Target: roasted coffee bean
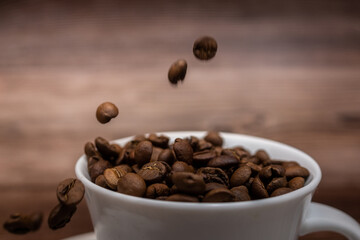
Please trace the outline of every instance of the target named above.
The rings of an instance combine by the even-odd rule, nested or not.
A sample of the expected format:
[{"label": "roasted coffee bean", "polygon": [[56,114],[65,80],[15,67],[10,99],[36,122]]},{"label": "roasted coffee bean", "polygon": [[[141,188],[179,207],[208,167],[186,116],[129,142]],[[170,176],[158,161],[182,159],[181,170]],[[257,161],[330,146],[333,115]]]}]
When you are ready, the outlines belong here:
[{"label": "roasted coffee bean", "polygon": [[99,122],[103,124],[107,123],[108,122],[113,118],[117,117],[117,116],[119,112],[117,106],[110,102],[104,102],[98,106],[96,113],[96,117]]},{"label": "roasted coffee bean", "polygon": [[160,183],[156,183],[147,187],[145,195],[146,198],[149,198],[156,199],[161,196],[167,196],[170,194],[170,190],[168,186],[165,184]]},{"label": "roasted coffee bean", "polygon": [[270,158],[268,154],[265,150],[259,149],[261,150],[258,150],[255,154],[255,155],[263,164],[263,162],[267,162],[271,159]]},{"label": "roasted coffee bean", "polygon": [[289,179],[296,177],[303,177],[305,179],[310,175],[309,171],[305,168],[300,166],[290,166],[285,169],[285,176]]},{"label": "roasted coffee bean", "polygon": [[95,163],[99,161],[100,159],[104,160],[100,157],[102,156],[94,155],[96,156],[89,157],[88,160],[88,169]]},{"label": "roasted coffee bean", "polygon": [[155,134],[150,134],[148,138],[148,139],[153,145],[153,146],[162,148],[164,149],[168,147],[169,138],[166,136],[162,135],[158,136]]},{"label": "roasted coffee bean", "polygon": [[255,156],[248,156],[250,157],[246,157],[242,159],[242,162],[246,162],[247,164],[249,162],[257,165],[261,165],[261,163],[260,159]]},{"label": "roasted coffee bean", "polygon": [[159,156],[160,154],[164,149],[157,147],[153,147],[153,149],[150,161],[158,161]]},{"label": "roasted coffee bean", "polygon": [[87,157],[89,158],[93,156],[96,156],[98,154],[95,146],[92,142],[87,142],[84,147],[84,151]]},{"label": "roasted coffee bean", "polygon": [[103,174],[107,185],[108,185],[108,187],[114,190],[118,189],[117,188],[118,183],[119,179],[126,175],[128,173],[120,167],[115,167],[113,168],[109,168],[105,170]]},{"label": "roasted coffee bean", "polygon": [[135,164],[131,166],[133,172],[138,173],[140,170],[141,169],[138,164]]},{"label": "roasted coffee bean", "polygon": [[154,199],[159,200],[164,200],[162,201],[167,200],[168,196],[160,196]]},{"label": "roasted coffee bean", "polygon": [[251,155],[249,151],[248,151],[242,147],[239,146],[234,148],[233,149],[238,157],[239,157],[240,160],[246,157],[250,157],[250,155]]},{"label": "roasted coffee bean", "polygon": [[173,152],[169,149],[163,149],[160,153],[158,157],[158,161],[162,161],[168,163],[170,165],[172,165],[174,162],[174,156]]},{"label": "roasted coffee bean", "polygon": [[276,189],[273,193],[272,191],[272,194],[269,196],[272,197],[278,196],[291,192],[292,190],[292,189],[285,187],[281,188]]},{"label": "roasted coffee bean", "polygon": [[71,218],[75,212],[77,210],[76,205],[64,205],[60,203],[50,212],[48,219],[48,225],[50,229],[55,230],[64,227],[71,219]]},{"label": "roasted coffee bean", "polygon": [[221,147],[223,143],[223,140],[219,133],[214,131],[209,131],[205,137],[203,138],[208,142],[209,142],[214,146],[219,146]]},{"label": "roasted coffee bean", "polygon": [[281,164],[285,169],[289,167],[296,166],[300,166],[297,162],[293,161],[288,161],[276,160],[272,160],[272,162],[278,162],[278,164]]},{"label": "roasted coffee bean", "polygon": [[91,180],[92,181],[94,182],[97,177],[102,174],[105,170],[105,169],[113,167],[111,166],[113,165],[109,162],[105,160],[100,158],[100,159],[89,166],[89,173]]},{"label": "roasted coffee bean", "polygon": [[10,218],[5,221],[3,225],[4,229],[5,229],[9,232],[15,234],[25,234],[31,231],[35,231],[39,229],[41,225],[43,216],[44,215],[40,212],[36,212],[28,215],[18,213],[12,214],[11,213]]},{"label": "roasted coffee bean", "polygon": [[235,196],[233,192],[226,188],[219,188],[212,190],[207,193],[206,194],[203,199],[202,201],[205,202],[231,202],[235,200]]},{"label": "roasted coffee bean", "polygon": [[189,140],[188,138],[189,143],[193,149],[193,151],[197,151],[198,146],[199,142],[199,138],[198,138],[194,136],[190,136]]},{"label": "roasted coffee bean", "polygon": [[219,168],[208,167],[198,168],[197,174],[200,174],[203,178],[205,182],[205,183],[209,183],[213,182],[222,184],[226,186],[229,186],[229,180],[227,175],[223,170]]},{"label": "roasted coffee bean", "polygon": [[263,183],[260,179],[259,177],[255,177],[251,185],[251,192],[252,196],[256,199],[268,198],[269,196],[269,195]]},{"label": "roasted coffee bean", "polygon": [[163,181],[166,177],[169,172],[167,167],[163,162],[155,161],[156,162],[151,162],[144,165],[142,167],[138,173],[147,183],[159,183]]},{"label": "roasted coffee bean", "polygon": [[263,168],[259,165],[255,164],[251,162],[248,162],[244,164],[239,165],[241,166],[239,167],[244,166],[246,166],[250,167],[252,171],[252,175],[257,175],[262,169]]},{"label": "roasted coffee bean", "polygon": [[118,182],[117,191],[121,193],[133,196],[141,197],[145,195],[146,189],[146,185],[144,179],[137,174],[133,173],[127,173],[126,175],[120,178]]},{"label": "roasted coffee bean", "polygon": [[97,137],[95,140],[95,143],[96,147],[100,153],[102,157],[110,161],[115,161],[119,156],[122,149],[119,145],[115,144],[111,144],[105,139],[101,137]]},{"label": "roasted coffee bean", "polygon": [[209,60],[215,56],[217,49],[217,43],[214,38],[207,36],[203,36],[205,37],[198,38],[194,43],[193,48],[193,52],[196,58],[200,59],[201,60]]},{"label": "roasted coffee bean", "polygon": [[212,182],[210,183],[206,183],[205,186],[205,193],[210,191],[214,189],[221,188],[226,188],[228,187],[224,185],[219,183]]},{"label": "roasted coffee bean", "polygon": [[104,175],[99,175],[95,180],[95,184],[104,188],[111,189],[107,186],[109,185],[106,183]]},{"label": "roasted coffee bean", "polygon": [[221,169],[228,168],[233,166],[237,166],[239,163],[238,159],[234,157],[225,155],[221,155],[219,156],[214,158],[209,161],[207,165],[208,167],[223,168]]},{"label": "roasted coffee bean", "polygon": [[250,167],[246,166],[242,166],[236,170],[235,171],[232,175],[230,179],[230,186],[233,187],[239,186],[242,185],[248,181],[250,177],[252,172]]},{"label": "roasted coffee bean", "polygon": [[170,66],[168,73],[168,78],[171,84],[175,84],[175,86],[178,82],[179,81],[183,81],[185,77],[187,69],[187,63],[184,59],[180,59],[176,61]]},{"label": "roasted coffee bean", "polygon": [[197,197],[185,194],[182,194],[179,193],[171,195],[165,199],[168,201],[172,201],[183,202],[199,202],[199,199]]},{"label": "roasted coffee bean", "polygon": [[285,175],[285,168],[280,165],[270,165],[261,169],[261,170],[259,173],[260,178],[263,180],[265,180],[276,177],[281,177]]},{"label": "roasted coffee bean", "polygon": [[213,145],[209,142],[205,141],[204,139],[200,139],[198,143],[198,146],[197,151],[201,151],[208,150],[213,148]]},{"label": "roasted coffee bean", "polygon": [[291,179],[288,183],[289,188],[293,189],[291,190],[296,190],[303,187],[305,183],[305,179],[302,177],[295,177]]},{"label": "roasted coffee bean", "polygon": [[173,184],[177,187],[178,191],[184,193],[194,195],[199,195],[204,193],[205,189],[205,183],[203,177],[199,175],[187,172],[174,172],[172,176],[172,180]]},{"label": "roasted coffee bean", "polygon": [[173,150],[178,161],[183,161],[187,163],[188,164],[192,164],[193,152],[192,148],[188,141],[178,138],[176,138],[174,143],[173,146]]},{"label": "roasted coffee bean", "polygon": [[119,170],[119,168],[123,170],[128,173],[133,171],[130,165],[126,164],[121,164],[115,167],[118,168]]},{"label": "roasted coffee bean", "polygon": [[126,164],[131,165],[135,164],[134,155],[135,155],[134,152],[135,150],[131,148],[125,147],[121,150],[121,151],[118,158],[116,159],[115,164],[115,165]]},{"label": "roasted coffee bean", "polygon": [[221,149],[221,154],[219,155],[224,155],[233,157],[239,160],[240,162],[240,158],[236,153],[234,149],[230,149],[229,148],[225,149]]},{"label": "roasted coffee bean", "polygon": [[58,198],[59,202],[65,205],[76,205],[81,201],[83,197],[85,192],[85,188],[83,184],[80,180],[72,178],[68,178],[59,183],[56,193]]},{"label": "roasted coffee bean", "polygon": [[287,181],[285,177],[279,177],[277,178],[273,178],[268,184],[266,188],[266,189],[270,195],[273,191],[274,191],[279,188],[286,187],[287,185]]},{"label": "roasted coffee bean", "polygon": [[194,172],[194,168],[190,165],[187,164],[187,163],[180,161],[176,161],[172,166],[172,171],[175,172],[189,172],[193,173]]},{"label": "roasted coffee bean", "polygon": [[193,155],[193,161],[194,165],[201,166],[206,166],[207,163],[211,160],[217,156],[214,150],[203,150],[205,151],[195,152]]},{"label": "roasted coffee bean", "polygon": [[234,202],[235,201],[247,201],[251,200],[251,198],[249,194],[248,189],[244,186],[238,186],[230,189],[230,190],[235,196]]},{"label": "roasted coffee bean", "polygon": [[136,147],[134,153],[134,157],[135,161],[139,166],[140,167],[145,164],[149,162],[151,158],[153,150],[153,147],[151,142],[146,140],[147,141],[141,141]]}]

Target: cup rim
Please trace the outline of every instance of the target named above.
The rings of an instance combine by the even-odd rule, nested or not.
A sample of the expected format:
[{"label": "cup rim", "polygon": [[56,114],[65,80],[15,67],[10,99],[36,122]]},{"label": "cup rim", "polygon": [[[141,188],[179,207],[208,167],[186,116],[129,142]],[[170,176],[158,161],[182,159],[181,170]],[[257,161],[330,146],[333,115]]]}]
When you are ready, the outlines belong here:
[{"label": "cup rim", "polygon": [[[293,200],[305,197],[315,191],[321,179],[321,169],[315,160],[310,156],[304,152],[296,148],[283,143],[268,139],[243,134],[220,132],[220,134],[224,139],[229,138],[239,137],[251,140],[263,142],[273,145],[276,145],[301,155],[312,165],[311,176],[312,178],[308,184],[301,188],[286,194],[270,198],[236,202],[216,203],[205,203],[181,202],[163,201],[154,199],[150,199],[132,196],[109,190],[99,186],[92,182],[89,178],[84,175],[84,169],[87,169],[87,163],[85,153],[77,160],[75,167],[75,173],[78,179],[83,182],[86,188],[96,193],[120,202],[125,202],[141,206],[156,207],[176,209],[186,209],[190,210],[195,209],[199,211],[212,209],[212,211],[217,210],[221,211],[226,210],[230,210],[236,208],[256,208],[260,206],[265,206],[267,207],[284,203]],[[165,135],[171,138],[179,137],[204,136],[208,131],[168,131],[166,132],[156,132],[157,135]],[[130,136],[112,141],[111,142],[116,143],[120,142],[124,143],[132,139],[135,136]]]}]

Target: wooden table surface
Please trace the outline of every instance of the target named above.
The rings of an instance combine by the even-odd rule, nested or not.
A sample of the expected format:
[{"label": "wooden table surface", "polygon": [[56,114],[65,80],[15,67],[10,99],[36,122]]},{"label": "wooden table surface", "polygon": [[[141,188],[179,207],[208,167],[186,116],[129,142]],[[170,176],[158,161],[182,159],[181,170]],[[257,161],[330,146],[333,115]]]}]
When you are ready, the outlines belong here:
[{"label": "wooden table surface", "polygon": [[[216,130],[254,135],[284,142],[305,151],[317,160],[323,172],[323,178],[313,200],[341,209],[360,222],[360,1],[272,1],[267,3],[255,1],[186,1],[177,2],[159,1],[75,1],[22,1],[0,0],[0,6],[0,202],[0,220],[2,224],[11,212],[45,211],[45,217],[56,203],[55,189],[59,180],[74,176],[74,164],[83,151],[84,143],[98,136],[113,139],[149,132],[176,130]],[[45,221],[40,231],[23,236],[14,236],[1,229],[0,239],[60,239],[93,230],[85,202],[81,202],[77,213],[65,228],[55,231],[49,230]],[[219,47],[216,57],[208,62],[200,62],[192,55],[192,43],[201,35],[211,35],[217,39]],[[188,61],[188,73],[184,82],[177,87],[171,87],[167,80],[167,71],[172,62],[183,57]],[[95,120],[95,108],[104,101],[112,101],[119,107],[120,115],[105,126]],[[330,231],[306,235],[300,240],[321,239],[346,239]]]}]

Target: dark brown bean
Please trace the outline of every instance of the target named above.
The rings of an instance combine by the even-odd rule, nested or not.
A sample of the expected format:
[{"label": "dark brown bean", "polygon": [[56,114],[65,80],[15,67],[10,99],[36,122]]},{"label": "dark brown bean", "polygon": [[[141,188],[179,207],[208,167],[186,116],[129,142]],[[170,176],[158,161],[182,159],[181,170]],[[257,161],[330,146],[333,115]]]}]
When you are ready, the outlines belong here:
[{"label": "dark brown bean", "polygon": [[209,183],[214,182],[222,184],[226,186],[229,186],[229,180],[227,175],[223,170],[219,168],[208,167],[198,168],[197,174],[200,174],[203,178],[205,182],[205,183]]},{"label": "dark brown bean", "polygon": [[287,167],[285,171],[285,176],[289,179],[296,177],[303,177],[305,179],[310,175],[309,171],[305,168],[300,166],[289,166],[291,167]]},{"label": "dark brown bean", "polygon": [[250,157],[250,152],[242,147],[238,146],[238,147],[233,148],[235,152],[240,159],[247,157]]},{"label": "dark brown bean", "polygon": [[95,140],[95,145],[102,157],[110,161],[115,161],[119,156],[122,149],[119,145],[115,144],[111,144],[105,139],[101,137],[97,137]]},{"label": "dark brown bean", "polygon": [[150,161],[157,161],[160,159],[158,159],[160,154],[164,149],[157,147],[153,147],[153,149]]},{"label": "dark brown bean", "polygon": [[135,161],[139,166],[140,167],[145,164],[149,162],[150,162],[151,156],[152,156],[153,148],[152,144],[150,141],[144,140],[146,141],[141,141],[136,147],[134,153],[134,157]]},{"label": "dark brown bean", "polygon": [[248,162],[244,164],[239,165],[241,166],[239,167],[243,166],[247,166],[251,168],[253,176],[254,175],[255,175],[259,173],[262,169],[263,168],[259,165],[255,164],[251,162]]},{"label": "dark brown bean", "polygon": [[147,187],[145,195],[146,198],[149,198],[156,199],[161,196],[167,196],[170,194],[170,190],[168,186],[165,184],[160,183],[156,183]]},{"label": "dark brown bean", "polygon": [[219,146],[221,147],[223,143],[223,140],[219,133],[214,131],[209,131],[205,137],[203,138],[208,142],[209,142],[214,146]]},{"label": "dark brown bean", "polygon": [[276,189],[273,193],[272,191],[272,194],[270,196],[270,197],[274,197],[282,195],[288,193],[292,191],[292,189],[285,187],[281,188]]},{"label": "dark brown bean", "polygon": [[209,161],[207,165],[209,167],[222,168],[222,169],[231,167],[233,166],[237,166],[239,163],[238,159],[235,157],[230,156],[226,155],[221,155],[219,156],[214,158]]},{"label": "dark brown bean", "polygon": [[217,156],[214,150],[203,150],[205,151],[195,152],[193,155],[193,164],[199,166],[206,166],[207,163],[211,160]]},{"label": "dark brown bean", "polygon": [[235,196],[233,192],[226,188],[218,188],[210,191],[205,195],[202,201],[205,202],[231,202],[235,200]]},{"label": "dark brown bean", "polygon": [[158,161],[162,161],[168,163],[170,165],[172,165],[174,162],[174,156],[173,152],[169,149],[163,149],[160,153],[158,157]]},{"label": "dark brown bean", "polygon": [[204,193],[205,189],[205,183],[203,177],[199,175],[187,172],[174,172],[172,176],[172,180],[173,184],[177,187],[178,191],[184,193],[194,195],[199,195]]},{"label": "dark brown bean", "polygon": [[252,172],[250,167],[246,166],[242,166],[236,170],[235,171],[232,175],[230,179],[230,186],[233,187],[239,186],[242,185],[248,181],[250,177]]},{"label": "dark brown bean", "polygon": [[163,162],[155,161],[156,162],[151,162],[146,164],[139,170],[138,174],[148,183],[158,183],[164,180],[167,175],[169,172],[168,168],[167,167]]},{"label": "dark brown bean", "polygon": [[81,201],[83,197],[85,192],[85,188],[83,184],[80,180],[72,178],[68,178],[59,183],[56,193],[58,198],[59,202],[65,205],[76,205]]},{"label": "dark brown bean", "polygon": [[217,47],[217,43],[214,38],[208,36],[204,36],[204,37],[199,38],[194,42],[193,49],[193,53],[195,56],[197,58],[201,60],[209,60],[215,56],[216,55]]},{"label": "dark brown bean", "polygon": [[164,149],[168,147],[169,138],[166,136],[162,135],[158,136],[155,134],[150,134],[148,138],[148,139],[153,145],[153,146],[162,148]]},{"label": "dark brown bean", "polygon": [[239,160],[237,161],[240,161],[240,158],[236,153],[234,149],[230,149],[229,148],[225,149],[221,149],[221,154],[219,155],[225,155],[233,157]]},{"label": "dark brown bean", "polygon": [[238,186],[230,189],[230,190],[235,196],[234,202],[235,201],[247,201],[251,200],[251,198],[249,194],[248,189],[244,186]]},{"label": "dark brown bean", "polygon": [[145,195],[146,189],[146,185],[144,179],[137,174],[133,173],[127,173],[126,175],[120,178],[118,182],[117,191],[121,193],[133,196],[141,197]]},{"label": "dark brown bean", "polygon": [[293,189],[291,190],[296,190],[301,188],[303,187],[305,183],[305,179],[302,177],[295,177],[291,179],[288,183],[289,188]]},{"label": "dark brown bean", "polygon": [[113,168],[109,168],[105,170],[103,174],[107,185],[108,185],[108,187],[114,190],[118,189],[117,188],[118,183],[119,179],[126,175],[128,173],[120,167],[115,167]]},{"label": "dark brown bean", "polygon": [[92,180],[94,182],[97,177],[102,174],[106,170],[104,169],[110,168],[112,167],[111,163],[107,161],[100,158],[99,160],[95,162],[91,165],[89,167],[89,174],[91,178],[91,182]]},{"label": "dark brown bean", "polygon": [[269,183],[266,188],[266,189],[270,195],[273,191],[274,191],[279,188],[286,187],[287,183],[287,181],[285,177],[279,177],[277,178],[273,178]]},{"label": "dark brown bean", "polygon": [[171,195],[167,198],[166,199],[167,201],[171,201],[184,202],[199,202],[199,199],[197,197],[185,194],[182,194],[179,193]]},{"label": "dark brown bean", "polygon": [[95,180],[95,184],[104,188],[110,189],[107,184],[105,180],[105,179],[104,175],[99,175]]},{"label": "dark brown bean", "polygon": [[263,183],[260,179],[259,177],[255,177],[251,185],[251,192],[252,196],[256,199],[268,198],[269,196],[269,195]]},{"label": "dark brown bean", "polygon": [[259,149],[261,150],[258,150],[255,154],[255,155],[262,163],[270,161],[270,158],[268,154],[265,150]]},{"label": "dark brown bean", "polygon": [[206,183],[205,186],[205,193],[210,191],[214,189],[221,188],[226,188],[228,187],[224,185],[219,183],[212,182],[210,183]]},{"label": "dark brown bean", "polygon": [[280,165],[270,165],[261,169],[261,170],[259,173],[260,178],[263,180],[267,180],[271,178],[280,177],[284,176],[285,174],[285,168]]},{"label": "dark brown bean", "polygon": [[9,219],[6,220],[3,225],[4,229],[11,233],[16,234],[25,234],[31,231],[35,231],[39,229],[41,225],[43,216],[44,215],[40,212],[34,212],[36,213],[29,214],[29,215],[17,213],[13,214],[10,215]]},{"label": "dark brown bean", "polygon": [[176,61],[170,66],[168,73],[168,78],[171,84],[175,84],[175,86],[178,82],[179,81],[183,81],[185,77],[187,69],[187,63],[184,59],[180,59]]},{"label": "dark brown bean", "polygon": [[187,164],[187,163],[180,161],[176,161],[172,166],[172,171],[175,172],[189,172],[193,173],[194,172],[194,168],[190,165]]},{"label": "dark brown bean", "polygon": [[288,161],[276,160],[272,160],[274,163],[274,161],[278,161],[279,163],[277,164],[281,164],[285,169],[289,167],[296,166],[300,166],[297,162],[293,161]]},{"label": "dark brown bean", "polygon": [[50,229],[55,230],[64,227],[71,219],[71,218],[76,211],[77,210],[76,205],[68,205],[58,204],[50,213],[48,219],[48,225]]},{"label": "dark brown bean", "polygon": [[115,104],[114,104],[110,102],[104,102],[98,106],[96,113],[96,117],[99,122],[103,124],[107,123],[108,122],[113,118],[117,117],[118,113],[119,113],[118,109]]},{"label": "dark brown bean", "polygon": [[208,150],[213,148],[213,145],[209,142],[205,141],[204,139],[200,139],[198,143],[198,145],[196,151],[201,151]]},{"label": "dark brown bean", "polygon": [[193,152],[192,148],[188,141],[178,138],[176,138],[174,143],[173,146],[173,150],[178,161],[183,161],[187,163],[188,164],[192,164]]},{"label": "dark brown bean", "polygon": [[87,157],[89,158],[93,156],[96,156],[98,153],[95,146],[92,142],[87,142],[84,147],[84,151]]},{"label": "dark brown bean", "polygon": [[199,142],[199,138],[198,138],[194,136],[190,136],[190,138],[186,140],[190,141],[189,142],[189,143],[193,149],[193,151],[197,151],[198,146]]},{"label": "dark brown bean", "polygon": [[133,171],[130,165],[126,164],[121,164],[115,167],[118,168],[119,168],[123,170],[128,173]]}]

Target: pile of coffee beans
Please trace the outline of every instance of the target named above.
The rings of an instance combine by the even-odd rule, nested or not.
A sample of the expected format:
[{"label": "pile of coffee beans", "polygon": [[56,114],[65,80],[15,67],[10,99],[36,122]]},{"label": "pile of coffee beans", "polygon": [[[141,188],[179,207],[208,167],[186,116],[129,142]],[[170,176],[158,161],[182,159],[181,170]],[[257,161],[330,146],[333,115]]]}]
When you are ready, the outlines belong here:
[{"label": "pile of coffee beans", "polygon": [[218,132],[208,132],[203,139],[192,136],[184,139],[178,138],[170,145],[168,136],[152,134],[135,137],[123,146],[109,142],[103,138],[99,137],[95,139],[95,143],[89,142],[85,144],[85,153],[87,157],[89,176],[94,183],[110,190],[134,196],[160,200],[190,202],[223,202],[246,201],[278,196],[303,187],[310,171],[293,161],[283,161],[270,158],[267,152],[263,150],[259,150],[253,154],[241,146],[229,148],[222,148],[223,140]]},{"label": "pile of coffee beans", "polygon": [[68,178],[59,183],[56,193],[59,203],[55,206],[49,215],[48,220],[48,227],[54,230],[64,227],[71,219],[71,218],[77,209],[76,205],[80,203],[83,198],[85,190],[84,186],[80,180],[72,178]]}]

